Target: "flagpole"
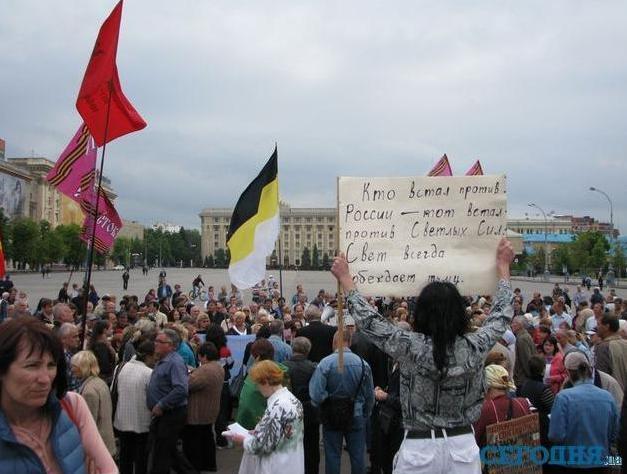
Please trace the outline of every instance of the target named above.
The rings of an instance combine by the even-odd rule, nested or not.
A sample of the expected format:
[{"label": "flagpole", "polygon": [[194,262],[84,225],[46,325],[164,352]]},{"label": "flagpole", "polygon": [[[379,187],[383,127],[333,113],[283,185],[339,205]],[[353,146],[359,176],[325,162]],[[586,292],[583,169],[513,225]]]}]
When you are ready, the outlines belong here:
[{"label": "flagpole", "polygon": [[[337,288],[337,330],[339,342],[338,353],[338,372],[342,374],[344,367],[344,313],[343,315],[344,298],[342,288],[338,279]],[[337,208],[336,221],[336,231],[337,253],[338,257],[340,253],[339,234],[340,214],[339,191],[339,177],[337,177],[337,200],[336,204]]]},{"label": "flagpole", "polygon": [[[279,255],[279,285],[280,297],[283,298],[283,288],[282,271],[283,263],[281,239],[282,230],[281,225],[282,222],[280,200],[279,201],[279,235],[278,239]],[[278,143],[279,142],[275,141],[275,151],[277,154],[277,179],[278,177]]]},{"label": "flagpole", "polygon": [[86,271],[84,280],[83,291],[84,298],[83,305],[81,340],[81,347],[85,347],[86,326],[87,318],[87,309],[89,290],[91,283],[91,279],[95,245],[95,235],[98,216],[100,196],[105,157],[109,123],[113,85],[111,80],[108,81],[109,94],[107,104],[107,108],[104,133],[103,144],[98,181],[96,191],[96,200],[93,218],[93,223],[91,235],[88,246],[87,253]]},{"label": "flagpole", "polygon": [[[279,223],[279,236],[278,241],[279,259],[278,257],[279,263],[279,286],[280,296],[282,299],[283,295],[283,291],[282,293],[283,288],[282,269],[282,255],[281,234],[281,224]],[[279,222],[280,222],[280,216],[279,218]]]}]

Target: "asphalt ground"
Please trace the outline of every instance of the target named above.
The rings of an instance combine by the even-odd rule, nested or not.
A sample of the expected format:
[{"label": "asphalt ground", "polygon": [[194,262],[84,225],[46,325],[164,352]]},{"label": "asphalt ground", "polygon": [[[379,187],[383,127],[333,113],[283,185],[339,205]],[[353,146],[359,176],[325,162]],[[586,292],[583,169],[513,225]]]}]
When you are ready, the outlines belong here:
[{"label": "asphalt ground", "polygon": [[[147,276],[142,275],[141,269],[131,269],[128,291],[122,288],[122,271],[106,270],[93,270],[92,281],[99,295],[114,294],[120,297],[125,294],[136,294],[141,302],[149,289],[157,287],[159,269],[152,269]],[[40,298],[45,297],[55,299],[64,282],[76,283],[81,287],[84,276],[83,272],[53,272],[43,279],[40,273],[18,273],[10,274],[15,286],[28,293],[30,308],[35,308]],[[315,297],[320,289],[335,293],[337,289],[336,281],[329,271],[282,271],[283,294],[289,302],[298,284],[302,284],[310,299]],[[193,279],[200,273],[205,284],[214,286],[217,292],[222,285],[230,287],[227,270],[223,269],[183,268],[166,268],[168,282],[173,288],[176,283],[180,283],[184,292],[191,291]],[[572,280],[567,284],[562,277],[553,277],[548,283],[539,278],[512,278],[513,286],[521,288],[525,301],[529,301],[534,291],[539,291],[545,294],[551,294],[554,283],[559,282],[561,287],[568,287],[571,295],[574,295],[578,281]],[[622,284],[617,290],[618,295],[627,296],[627,291]],[[280,280],[278,271],[267,272],[267,275],[272,275],[277,282]],[[252,294],[248,290],[243,292],[245,302],[249,302]]]}]

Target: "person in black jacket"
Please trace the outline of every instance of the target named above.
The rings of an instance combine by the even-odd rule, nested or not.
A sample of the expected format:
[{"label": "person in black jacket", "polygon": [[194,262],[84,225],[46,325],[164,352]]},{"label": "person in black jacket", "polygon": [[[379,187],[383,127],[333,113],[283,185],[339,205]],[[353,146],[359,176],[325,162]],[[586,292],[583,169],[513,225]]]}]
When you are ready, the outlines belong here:
[{"label": "person in black jacket", "polygon": [[309,393],[309,382],[316,368],[316,364],[307,359],[312,346],[310,341],[305,337],[296,337],[292,342],[293,355],[290,360],[282,362],[287,367],[293,393],[303,405],[304,421],[304,439],[303,439],[305,463],[305,474],[318,474],[319,470],[320,454],[319,438],[320,426],[317,408],[312,405]]},{"label": "person in black jacket", "polygon": [[548,416],[551,412],[554,400],[554,395],[550,387],[543,382],[546,363],[542,356],[537,355],[530,357],[529,364],[530,377],[526,379],[522,386],[518,388],[518,396],[527,398],[538,411],[540,428],[540,440],[543,447],[550,449],[551,444],[548,438],[549,420]]},{"label": "person in black jacket", "polygon": [[618,441],[617,443],[619,455],[622,457],[622,473],[627,474],[627,407],[627,388],[626,386],[622,404],[621,417],[620,428]]},{"label": "person in black jacket", "polygon": [[309,323],[307,326],[299,330],[296,335],[299,337],[306,337],[311,343],[311,350],[308,357],[309,360],[317,363],[325,357],[329,355],[333,352],[333,338],[337,328],[333,326],[325,325],[320,321],[321,315],[320,309],[313,305],[310,305],[305,312],[305,317]]},{"label": "person in black jacket", "polygon": [[389,384],[385,390],[378,386],[375,387],[375,396],[376,402],[372,417],[373,421],[372,430],[372,442],[370,456],[371,474],[391,474],[393,470],[393,460],[401,445],[404,435],[404,430],[402,426],[402,412],[400,400],[400,372],[396,363],[389,377]]}]

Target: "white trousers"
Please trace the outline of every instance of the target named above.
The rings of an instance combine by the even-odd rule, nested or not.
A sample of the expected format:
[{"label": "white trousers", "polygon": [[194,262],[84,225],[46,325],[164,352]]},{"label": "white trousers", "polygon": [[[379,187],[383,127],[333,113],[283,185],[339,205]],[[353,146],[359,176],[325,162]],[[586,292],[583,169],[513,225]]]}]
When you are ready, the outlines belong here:
[{"label": "white trousers", "polygon": [[404,439],[394,460],[393,474],[417,474],[421,473],[436,474],[481,474],[481,467],[479,451],[473,432],[451,437],[437,438],[433,435],[431,439]]}]

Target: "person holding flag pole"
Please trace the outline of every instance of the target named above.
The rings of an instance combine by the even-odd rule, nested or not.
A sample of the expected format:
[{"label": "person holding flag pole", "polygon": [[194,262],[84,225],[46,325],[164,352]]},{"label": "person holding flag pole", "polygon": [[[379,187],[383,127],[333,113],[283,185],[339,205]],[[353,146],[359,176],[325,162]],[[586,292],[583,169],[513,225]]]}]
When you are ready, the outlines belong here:
[{"label": "person holding flag pole", "polygon": [[504,238],[499,243],[496,254],[496,265],[499,281],[492,309],[483,326],[473,333],[467,333],[466,304],[455,285],[447,282],[431,282],[423,288],[416,302],[413,331],[402,329],[375,311],[355,287],[346,257],[342,253],[334,259],[331,271],[348,295],[351,314],[359,329],[373,344],[399,362],[401,407],[405,436],[396,458],[394,473],[481,473],[479,450],[474,437],[472,425],[479,418],[483,397],[483,366],[488,353],[509,326],[513,316],[510,268],[514,253],[511,243]]}]

